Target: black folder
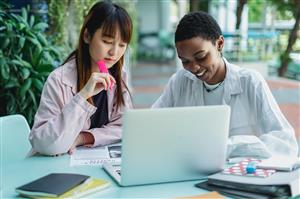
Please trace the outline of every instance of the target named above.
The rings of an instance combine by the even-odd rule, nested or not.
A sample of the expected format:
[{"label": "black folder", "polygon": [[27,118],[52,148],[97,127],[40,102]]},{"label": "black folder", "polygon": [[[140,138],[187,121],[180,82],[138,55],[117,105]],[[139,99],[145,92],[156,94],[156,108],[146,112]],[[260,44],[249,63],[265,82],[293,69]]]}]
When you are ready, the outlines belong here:
[{"label": "black folder", "polygon": [[230,197],[239,198],[269,198],[294,197],[300,195],[300,168],[290,172],[286,172],[278,171],[274,174],[270,176],[265,178],[255,177],[242,176],[228,175],[219,173],[209,176],[207,181],[196,184],[195,186],[211,191],[218,191],[222,194]]}]

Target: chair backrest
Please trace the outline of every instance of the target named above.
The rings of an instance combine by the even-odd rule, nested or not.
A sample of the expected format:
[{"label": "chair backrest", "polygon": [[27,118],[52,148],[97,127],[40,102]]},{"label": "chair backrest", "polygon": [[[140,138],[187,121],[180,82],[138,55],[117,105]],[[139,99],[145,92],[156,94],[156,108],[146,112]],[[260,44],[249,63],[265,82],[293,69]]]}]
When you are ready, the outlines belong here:
[{"label": "chair backrest", "polygon": [[20,115],[16,114],[18,115],[11,115],[0,117],[0,124],[1,152],[1,160],[5,161],[17,159],[21,159],[25,158],[31,147],[28,138],[30,130],[30,128],[24,116]]}]

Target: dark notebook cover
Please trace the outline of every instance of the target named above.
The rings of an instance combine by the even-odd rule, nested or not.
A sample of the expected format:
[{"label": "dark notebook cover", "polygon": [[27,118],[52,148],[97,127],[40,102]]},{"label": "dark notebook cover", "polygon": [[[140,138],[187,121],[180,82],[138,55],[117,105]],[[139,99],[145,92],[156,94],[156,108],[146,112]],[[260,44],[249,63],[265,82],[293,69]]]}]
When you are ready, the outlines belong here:
[{"label": "dark notebook cover", "polygon": [[291,195],[290,191],[288,186],[282,185],[253,185],[237,183],[234,183],[226,181],[213,180],[209,179],[208,181],[202,182],[195,185],[197,187],[212,191],[218,191],[222,194],[231,197],[235,197],[240,198],[238,197],[257,198],[269,198],[286,197]]},{"label": "dark notebook cover", "polygon": [[78,185],[82,183],[87,179],[89,178],[89,176],[77,174],[65,173],[52,173],[22,186],[16,188],[16,191],[22,194],[29,195],[41,195],[58,196],[64,193]]},{"label": "dark notebook cover", "polygon": [[252,193],[240,191],[239,190],[229,189],[225,187],[221,187],[208,184],[208,182],[206,181],[199,183],[194,186],[210,191],[216,191],[220,193],[220,194],[231,198],[240,199],[251,198],[268,199],[271,197],[259,194]]}]

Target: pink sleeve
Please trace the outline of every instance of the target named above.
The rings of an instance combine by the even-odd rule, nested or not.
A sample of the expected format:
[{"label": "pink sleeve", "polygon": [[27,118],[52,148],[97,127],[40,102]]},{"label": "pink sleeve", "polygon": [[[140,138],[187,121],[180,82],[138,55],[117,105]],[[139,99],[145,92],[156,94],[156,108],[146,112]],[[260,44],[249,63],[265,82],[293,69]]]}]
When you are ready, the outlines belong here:
[{"label": "pink sleeve", "polygon": [[70,148],[78,135],[82,130],[86,122],[96,110],[96,108],[79,95],[75,95],[70,101],[65,102],[65,92],[68,92],[66,87],[59,80],[59,73],[52,72],[48,78],[43,90],[38,110],[35,116],[35,119],[33,127],[29,136],[30,141],[34,151],[42,154],[51,155],[66,153]]}]

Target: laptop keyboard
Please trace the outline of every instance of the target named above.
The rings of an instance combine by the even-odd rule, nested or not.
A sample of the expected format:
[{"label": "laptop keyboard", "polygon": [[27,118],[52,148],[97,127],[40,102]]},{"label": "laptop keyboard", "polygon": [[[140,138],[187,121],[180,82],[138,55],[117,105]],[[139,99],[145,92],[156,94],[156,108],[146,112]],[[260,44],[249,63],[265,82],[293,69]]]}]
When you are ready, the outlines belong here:
[{"label": "laptop keyboard", "polygon": [[116,171],[121,177],[121,169],[116,169]]},{"label": "laptop keyboard", "polygon": [[121,176],[121,166],[119,165],[113,165],[113,168],[115,172]]}]

